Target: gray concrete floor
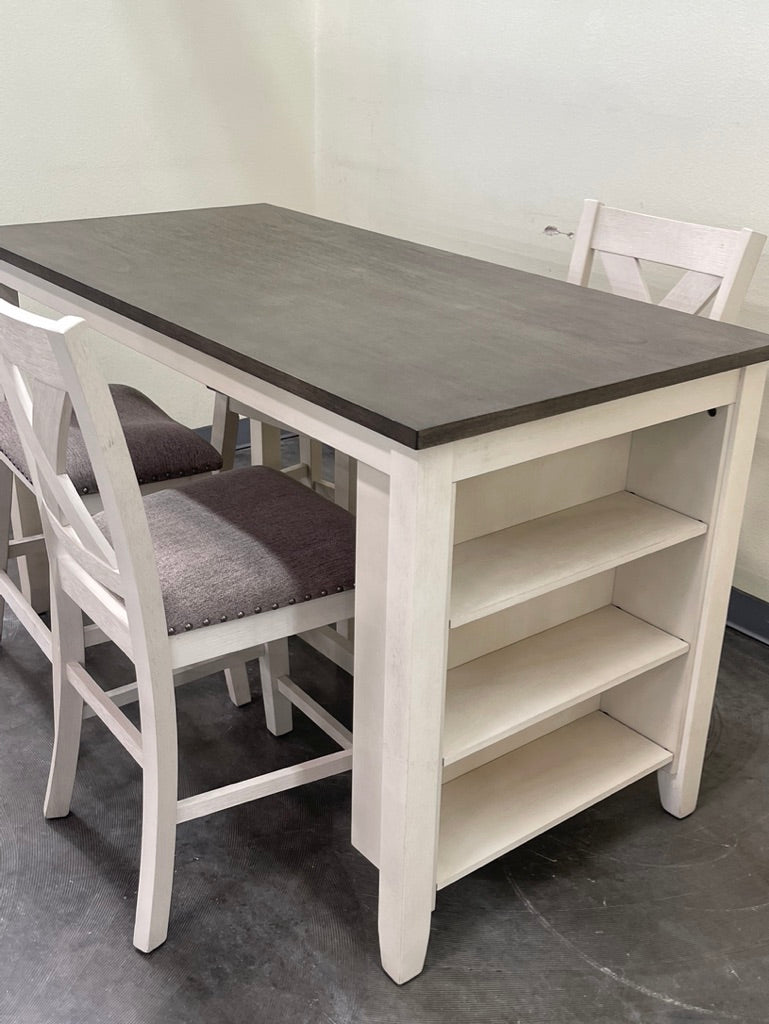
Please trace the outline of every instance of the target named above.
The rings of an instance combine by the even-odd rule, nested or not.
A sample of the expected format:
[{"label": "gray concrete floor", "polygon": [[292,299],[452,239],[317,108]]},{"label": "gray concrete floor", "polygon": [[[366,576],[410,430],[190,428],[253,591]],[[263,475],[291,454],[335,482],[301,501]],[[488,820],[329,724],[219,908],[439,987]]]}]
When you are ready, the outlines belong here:
[{"label": "gray concrete floor", "polygon": [[[13,1024],[443,1024],[454,1022],[592,1024],[769,1021],[769,649],[728,631],[698,811],[680,822],[661,811],[653,778],[643,780],[439,893],[425,971],[400,989],[381,972],[376,945],[377,875],[349,844],[349,777],[339,777],[180,826],[170,935],[165,945],[147,957],[133,949],[131,940],[138,862],[141,773],[97,720],[86,722],[72,815],[46,823],[41,812],[51,739],[49,665],[9,614],[0,657],[0,1022]],[[259,699],[243,709],[230,705],[221,677],[211,677],[178,692],[183,795],[333,749],[329,741],[299,715],[292,735],[277,739],[266,732]],[[349,723],[351,704],[350,679],[298,641],[293,644],[292,669],[296,679]],[[94,653],[93,672],[114,685],[130,679],[130,664],[109,646]]]}]

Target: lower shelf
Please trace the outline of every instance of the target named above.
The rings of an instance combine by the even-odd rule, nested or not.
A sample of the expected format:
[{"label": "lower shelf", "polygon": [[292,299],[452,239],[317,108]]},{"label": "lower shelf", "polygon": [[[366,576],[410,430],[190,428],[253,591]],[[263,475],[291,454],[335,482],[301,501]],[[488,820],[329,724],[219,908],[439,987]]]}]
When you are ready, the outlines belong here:
[{"label": "lower shelf", "polygon": [[437,877],[437,888],[444,887],[582,810],[672,761],[673,754],[598,710],[443,785]]}]

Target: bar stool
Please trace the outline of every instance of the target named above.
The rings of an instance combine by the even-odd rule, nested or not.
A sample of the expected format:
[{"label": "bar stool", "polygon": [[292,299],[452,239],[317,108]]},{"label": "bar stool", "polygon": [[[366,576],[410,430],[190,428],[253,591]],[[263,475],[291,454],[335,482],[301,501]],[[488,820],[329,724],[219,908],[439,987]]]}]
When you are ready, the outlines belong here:
[{"label": "bar stool", "polygon": [[[44,812],[49,819],[68,814],[75,778],[84,700],[143,769],[142,841],[134,945],[147,952],[162,943],[167,935],[177,824],[350,769],[351,734],[291,681],[288,672],[287,636],[353,615],[354,522],[350,514],[274,470],[260,466],[209,476],[179,487],[142,496],[111,392],[93,365],[81,319],[46,320],[0,302],[0,379],[21,438],[40,505],[51,570],[55,739]],[[177,744],[174,677],[234,657],[242,661],[259,656],[267,726],[277,736],[291,729],[292,705],[301,709],[341,747],[341,751],[180,800],[177,791]],[[83,613],[135,663],[141,726],[140,732],[84,668]],[[74,410],[99,488],[104,510],[92,518],[66,470],[66,445]]]}]

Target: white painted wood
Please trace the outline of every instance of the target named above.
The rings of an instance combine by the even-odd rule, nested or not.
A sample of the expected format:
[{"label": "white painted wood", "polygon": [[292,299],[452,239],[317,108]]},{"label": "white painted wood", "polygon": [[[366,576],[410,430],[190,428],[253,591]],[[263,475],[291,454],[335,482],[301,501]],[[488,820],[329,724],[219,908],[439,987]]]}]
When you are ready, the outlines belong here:
[{"label": "white painted wood", "polygon": [[735,370],[601,404],[454,442],[454,479],[458,481],[561,451],[568,451],[580,446],[708,409],[726,405],[735,401],[739,384],[739,371]]},{"label": "white painted wood", "polygon": [[334,501],[355,515],[356,510],[357,462],[344,453],[337,451],[334,456]]},{"label": "white painted wood", "polygon": [[[32,609],[39,613],[48,611],[50,607],[48,559],[45,550],[27,554],[17,562],[21,590]],[[26,481],[20,480],[20,474],[16,471],[11,517],[14,538],[21,539],[31,536],[38,536],[42,531],[42,527],[36,498]]]},{"label": "white painted wood", "polygon": [[450,764],[568,707],[686,653],[689,645],[612,606],[608,606],[453,669],[448,672],[443,747],[444,764]]},{"label": "white painted wood", "polygon": [[626,492],[619,492],[551,515],[457,545],[454,550],[451,607],[451,626],[460,625],[634,559],[698,536],[706,531],[707,525]]},{"label": "white painted wood", "polygon": [[702,311],[721,286],[722,279],[716,275],[700,274],[691,271],[686,273],[658,304],[662,307],[674,309],[696,315]]},{"label": "white painted wood", "polygon": [[696,807],[727,609],[746,491],[764,387],[766,366],[745,367],[740,398],[731,415],[724,447],[721,475],[717,492],[717,505],[708,540],[709,549],[701,594],[698,633],[692,645],[692,677],[676,760],[672,771],[659,773],[661,799],[665,809],[679,818],[691,813]]},{"label": "white painted wood", "polygon": [[68,662],[66,666],[66,678],[82,699],[88,701],[92,711],[110,730],[140,766],[143,762],[141,733],[81,665],[75,662]]},{"label": "white painted wood", "polygon": [[691,653],[603,693],[600,699],[600,708],[611,717],[673,753],[675,757],[680,745],[682,719],[685,709],[692,664],[692,658]]},{"label": "white painted wood", "polygon": [[610,252],[601,252],[600,256],[612,293],[643,302],[651,302],[651,296],[641,273],[639,261],[632,257]]},{"label": "white painted wood", "polygon": [[52,648],[54,740],[47,786],[43,806],[45,818],[58,818],[69,814],[78,758],[82,720],[83,698],[74,685],[69,670],[71,664],[84,660],[83,624],[82,613],[78,606],[62,592],[54,566],[52,577]]},{"label": "white painted wood", "polygon": [[385,702],[385,650],[389,536],[389,477],[364,463],[359,463],[357,479],[356,557],[356,603],[357,625],[354,658],[353,750],[351,839],[353,846],[378,867],[380,859],[383,741],[382,736]]},{"label": "white painted wood", "polygon": [[640,270],[639,260],[681,268],[688,271],[659,304],[685,312],[700,313],[715,294],[709,318],[735,322],[766,239],[763,235],[745,228],[738,230],[720,228],[661,218],[609,207],[594,200],[586,200],[577,232],[568,274],[568,281],[581,285],[588,284],[593,264],[593,253],[599,253],[612,291],[616,294],[647,302],[652,301]]},{"label": "white painted wood", "polygon": [[2,635],[3,622],[5,607],[5,598],[6,588],[16,589],[7,574],[11,531],[11,507],[13,492],[13,473],[4,461],[0,461],[0,639]]},{"label": "white painted wood", "polygon": [[[733,414],[728,406],[713,417],[703,413],[651,427],[633,436],[627,485],[638,494],[709,523],[715,519],[729,427]],[[695,645],[699,629],[704,581],[713,538],[707,535],[698,540],[619,568],[616,573],[613,601],[627,611]],[[677,754],[684,709],[694,666],[692,653],[665,671],[652,674],[631,687],[622,687],[603,698],[602,707],[625,724]]]},{"label": "white painted wood", "polygon": [[224,623],[213,623],[204,630],[199,629],[175,635],[172,639],[171,654],[174,672],[230,655],[237,649],[248,650],[273,639],[303,633],[338,620],[353,617],[357,591],[351,590],[280,608],[265,614],[247,616]]},{"label": "white painted wood", "polygon": [[448,664],[450,669],[462,664],[588,613],[611,603],[614,586],[614,571],[610,570],[558,589],[541,596],[450,630]]},{"label": "white painted wood", "polygon": [[233,469],[235,456],[239,421],[238,415],[230,407],[229,401],[226,395],[216,393],[214,399],[211,439],[211,444],[220,452],[223,461],[222,470]]},{"label": "white painted wood", "polygon": [[[9,549],[9,557],[19,558],[28,554],[38,553],[45,550],[45,543],[43,533],[37,535],[26,537],[20,540],[11,540],[8,545]],[[10,514],[8,518],[10,524]]]},{"label": "white painted wood", "polygon": [[178,800],[177,822],[182,823],[253,800],[278,793],[350,770],[352,757],[348,749],[319,757],[303,763],[291,766],[251,779],[218,788],[205,793]]},{"label": "white painted wood", "polygon": [[278,678],[287,676],[289,669],[289,656],[287,639],[266,643],[263,656],[259,659],[261,688],[267,727],[272,734],[278,736],[290,732],[293,726],[291,701],[279,691]]},{"label": "white painted wood", "polygon": [[287,677],[278,678],[278,690],[295,706],[345,750],[352,750],[352,733],[320,705],[309,696]]},{"label": "white painted wood", "polygon": [[426,953],[434,896],[441,769],[442,714],[446,674],[449,567],[453,527],[454,494],[451,479],[451,447],[447,446],[425,450],[418,459],[392,455],[391,466],[383,740],[379,936],[383,968],[396,982],[403,983],[421,971]]},{"label": "white painted wood", "polygon": [[[263,465],[280,470],[282,465],[281,442],[281,435],[280,428],[251,417],[250,422],[251,465]],[[305,473],[307,468],[302,467]]]},{"label": "white painted wood", "polygon": [[455,543],[459,543],[619,491],[625,487],[631,439],[631,434],[608,438],[564,452],[559,452],[487,474],[463,480],[457,484],[455,520]]},{"label": "white painted wood", "polygon": [[[231,695],[239,703],[247,694],[244,660],[258,651],[282,677],[288,673],[286,637],[300,628],[310,630],[353,616],[353,592],[337,594],[300,605],[199,630],[193,643],[168,635],[161,591],[143,501],[109,387],[97,371],[79,322],[36,319],[14,307],[6,316],[12,326],[0,334],[0,377],[28,459],[40,507],[53,573],[55,743],[44,813],[59,817],[69,810],[79,744],[83,699],[143,768],[141,852],[134,944],[146,952],[163,942],[168,931],[178,808],[174,667],[180,680],[197,664],[204,672],[223,659]],[[103,634],[115,640],[135,662],[141,726],[138,730],[84,668],[83,610]],[[348,769],[353,755],[346,750],[278,773],[198,795],[183,805],[180,821]],[[109,528],[110,542],[97,528],[66,473],[66,442],[73,406],[93,466]],[[293,701],[349,748],[350,734],[285,678]],[[292,705],[282,693],[275,699]]]},{"label": "white painted wood", "polygon": [[22,625],[50,661],[52,657],[52,642],[51,633],[30,605],[26,598],[16,586],[7,573],[0,572],[0,594],[5,602],[11,607]]},{"label": "white painted wood", "polygon": [[345,671],[352,675],[354,662],[353,645],[351,641],[335,629],[327,626],[318,628],[299,634],[302,639]]},{"label": "white painted wood", "polygon": [[627,478],[627,490],[686,515],[708,522],[712,518],[728,409],[721,408],[715,416],[702,413],[650,427],[633,435]]},{"label": "white painted wood", "polygon": [[442,775],[444,784],[529,744],[554,731],[601,709],[601,695],[595,695],[572,706],[489,745],[464,758],[444,766]]},{"label": "white painted wood", "polygon": [[438,888],[454,881],[669,762],[673,755],[604,715],[598,711],[455,780],[443,787],[438,868]]},{"label": "white painted wood", "polygon": [[245,706],[251,702],[251,694],[245,661],[241,661],[224,669],[226,686],[230,699],[235,706]]}]

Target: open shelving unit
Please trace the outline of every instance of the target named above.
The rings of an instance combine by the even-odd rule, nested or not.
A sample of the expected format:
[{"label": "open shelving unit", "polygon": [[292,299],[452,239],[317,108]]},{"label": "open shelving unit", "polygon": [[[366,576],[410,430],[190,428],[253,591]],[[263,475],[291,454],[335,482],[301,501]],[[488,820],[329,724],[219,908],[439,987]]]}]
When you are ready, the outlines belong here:
[{"label": "open shelving unit", "polygon": [[[443,733],[443,783],[435,886],[443,887],[644,776],[674,765],[683,722],[710,524],[716,504],[726,417],[702,412],[570,451],[567,465],[561,453],[497,471],[493,480],[476,477],[458,483],[451,598],[448,621],[449,653]],[[492,493],[504,499],[492,509],[486,498]]]}]

